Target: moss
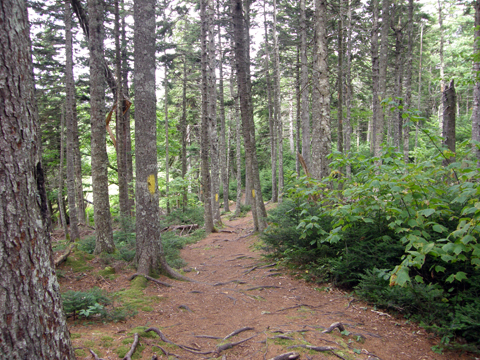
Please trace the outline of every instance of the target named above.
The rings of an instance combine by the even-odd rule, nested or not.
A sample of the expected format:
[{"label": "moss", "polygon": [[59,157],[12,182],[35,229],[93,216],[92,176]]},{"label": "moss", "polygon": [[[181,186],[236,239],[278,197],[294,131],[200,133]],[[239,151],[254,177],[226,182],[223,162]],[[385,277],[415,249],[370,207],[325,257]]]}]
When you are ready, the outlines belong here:
[{"label": "moss", "polygon": [[136,359],[142,359],[142,357],[141,355],[143,351],[146,347],[145,345],[138,345],[132,357],[133,360]]},{"label": "moss", "polygon": [[131,283],[131,289],[138,290],[142,290],[146,288],[148,284],[148,283],[147,279],[143,276],[138,276],[134,278]]},{"label": "moss", "polygon": [[81,337],[83,335],[76,333],[71,333],[70,336],[71,339],[76,339]]},{"label": "moss", "polygon": [[152,312],[153,310],[154,309],[150,306],[145,306],[141,308],[142,311],[147,312]]},{"label": "moss", "polygon": [[65,266],[71,268],[73,272],[85,272],[90,271],[94,268],[88,264],[87,261],[93,260],[94,256],[95,255],[88,254],[84,252],[79,250],[75,250],[75,252],[67,258],[66,263],[65,261]]},{"label": "moss", "polygon": [[135,308],[140,308],[144,306],[149,306],[162,300],[155,296],[145,296],[141,290],[130,288],[132,289],[125,289],[118,292],[116,294],[120,299],[122,303],[131,306]]},{"label": "moss", "polygon": [[125,345],[129,344],[132,344],[134,340],[133,338],[128,338],[123,340],[122,339],[122,344],[127,344]]},{"label": "moss", "polygon": [[101,339],[101,346],[105,348],[110,348],[112,345],[114,339],[112,337],[108,336],[103,336]]},{"label": "moss", "polygon": [[130,347],[128,346],[123,345],[116,349],[116,353],[119,358],[123,359],[130,349]]},{"label": "moss", "polygon": [[86,352],[82,349],[76,349],[75,352],[76,357],[83,357],[87,355]]},{"label": "moss", "polygon": [[137,333],[140,338],[159,338],[159,337],[154,331],[146,332],[145,331],[148,327],[143,326],[139,326],[139,327],[134,328],[128,332],[129,335],[133,335],[133,334]]},{"label": "moss", "polygon": [[91,340],[86,340],[83,342],[83,346],[89,348],[93,348],[95,346],[95,342]]},{"label": "moss", "polygon": [[114,275],[116,271],[115,272],[115,268],[108,266],[107,266],[102,270],[98,271],[98,274],[105,277],[105,276]]}]

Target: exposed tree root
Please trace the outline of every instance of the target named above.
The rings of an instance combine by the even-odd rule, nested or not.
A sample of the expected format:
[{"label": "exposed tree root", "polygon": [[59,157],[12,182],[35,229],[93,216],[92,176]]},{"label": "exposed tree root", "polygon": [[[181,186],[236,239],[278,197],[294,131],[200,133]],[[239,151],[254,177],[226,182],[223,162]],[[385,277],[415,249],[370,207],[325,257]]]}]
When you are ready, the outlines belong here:
[{"label": "exposed tree root", "polygon": [[187,305],[183,305],[183,304],[177,307],[180,309],[183,309],[188,311],[189,312],[193,312]]},{"label": "exposed tree root", "polygon": [[234,303],[235,306],[237,299],[231,296],[225,294],[227,298],[231,299]]},{"label": "exposed tree root", "polygon": [[276,266],[277,265],[276,261],[275,263],[270,264],[259,267],[257,268],[259,269],[263,269]]},{"label": "exposed tree root", "polygon": [[212,285],[213,286],[221,286],[226,285],[230,283],[245,284],[246,284],[246,281],[238,280],[230,280],[232,281],[223,282],[219,282]]},{"label": "exposed tree root", "polygon": [[258,267],[259,266],[255,266],[249,269],[244,272],[245,275],[257,269]]},{"label": "exposed tree root", "polygon": [[199,338],[216,339],[214,340],[224,339],[221,337],[207,335],[194,335],[194,337]]},{"label": "exposed tree root", "polygon": [[249,237],[255,234],[254,230],[253,232],[248,233],[247,235],[241,236],[237,238],[234,240],[232,241],[237,241],[241,239]]},{"label": "exposed tree root", "polygon": [[[173,356],[177,358],[179,358],[179,356],[173,353],[170,353],[165,350],[165,349],[158,345],[153,344],[153,346],[157,347],[163,352],[165,356]],[[153,358],[151,359],[153,360]]]},{"label": "exposed tree root", "polygon": [[269,359],[272,360],[290,360],[297,359],[301,356],[298,353],[294,352],[290,352],[279,355],[275,356],[276,357]]},{"label": "exposed tree root", "polygon": [[297,304],[297,305],[280,309],[275,311],[276,312],[280,312],[288,310],[303,307],[305,307],[316,308],[320,306],[315,306],[307,304]]},{"label": "exposed tree root", "polygon": [[228,343],[217,346],[217,350],[215,352],[218,354],[223,351],[231,348],[235,346],[243,343],[257,336],[259,334],[256,334],[250,337],[239,341],[234,343]]},{"label": "exposed tree root", "polygon": [[101,358],[99,358],[97,354],[91,349],[89,349],[89,351],[95,360],[104,360]]},{"label": "exposed tree root", "polygon": [[135,351],[136,348],[139,342],[139,338],[138,333],[135,333],[134,336],[134,341],[131,347],[131,348],[128,353],[127,353],[123,359],[124,360],[132,360],[131,357]]},{"label": "exposed tree root", "polygon": [[263,286],[258,286],[246,289],[245,291],[260,290],[266,289],[269,288],[280,288],[279,286],[273,285],[267,285]]},{"label": "exposed tree root", "polygon": [[54,260],[55,267],[57,267],[63,263],[65,261],[66,261],[71,252],[74,248],[76,244],[75,243],[71,243],[65,250],[61,255]]},{"label": "exposed tree root", "polygon": [[243,328],[236,330],[224,337],[223,339],[226,340],[229,338],[239,334],[242,332],[251,330],[255,330],[254,329],[253,327],[243,327]]},{"label": "exposed tree root", "polygon": [[151,277],[150,276],[138,273],[136,273],[129,277],[130,282],[133,279],[138,276],[142,276],[146,278],[148,280],[167,287],[172,287],[172,285],[161,281]]},{"label": "exposed tree root", "polygon": [[322,333],[328,333],[332,332],[336,327],[337,329],[338,327],[339,331],[344,331],[345,329],[342,323],[340,322],[336,322],[332,324],[331,323],[330,327],[322,331]]},{"label": "exposed tree root", "polygon": [[219,230],[219,233],[237,233],[235,232],[237,231],[227,230],[222,229],[224,230]]},{"label": "exposed tree root", "polygon": [[280,339],[291,340],[295,340],[293,339],[295,338],[284,335],[277,335],[272,338],[274,339]]},{"label": "exposed tree root", "polygon": [[303,348],[315,351],[322,352],[327,351],[331,351],[337,349],[337,348],[329,346],[317,346],[305,345],[301,344],[303,345],[297,345],[289,346],[288,349],[297,348]]}]

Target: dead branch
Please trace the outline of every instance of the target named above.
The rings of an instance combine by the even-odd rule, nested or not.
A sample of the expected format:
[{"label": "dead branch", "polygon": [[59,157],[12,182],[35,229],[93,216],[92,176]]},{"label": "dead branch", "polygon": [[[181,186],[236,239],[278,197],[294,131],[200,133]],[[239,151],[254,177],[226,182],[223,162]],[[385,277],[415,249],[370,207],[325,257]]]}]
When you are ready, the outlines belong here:
[{"label": "dead branch", "polygon": [[81,223],[78,223],[78,226],[84,226],[89,228],[93,230],[95,230],[95,227],[92,227],[92,226]]},{"label": "dead branch", "polygon": [[243,343],[257,336],[259,334],[256,334],[250,337],[239,341],[234,343],[228,343],[217,346],[217,350],[215,352],[218,354],[223,351],[231,348],[238,345]]},{"label": "dead branch", "polygon": [[251,330],[255,330],[254,329],[253,327],[243,327],[243,328],[236,330],[224,337],[223,340],[227,340],[229,338],[239,334],[242,332]]},{"label": "dead branch", "polygon": [[71,243],[65,250],[63,254],[58,257],[54,260],[55,267],[57,267],[63,263],[65,261],[66,261],[69,255],[74,248],[76,244],[75,243]]},{"label": "dead branch", "polygon": [[138,333],[135,333],[134,336],[134,341],[129,352],[127,353],[123,359],[124,360],[132,360],[131,357],[135,351],[137,346],[139,342],[139,338]]},{"label": "dead branch", "polygon": [[182,230],[182,234],[184,230],[191,231],[199,228],[198,224],[188,224],[186,225],[171,225],[166,227],[161,230],[161,233],[169,231],[180,230]]},{"label": "dead branch", "polygon": [[268,288],[280,288],[279,286],[271,285],[267,285],[263,286],[258,286],[246,289],[246,291],[258,290],[262,290]]},{"label": "dead branch", "polygon": [[288,352],[290,353],[285,353],[280,355],[274,356],[276,357],[269,359],[272,360],[290,360],[297,359],[301,356],[298,353],[294,352]]},{"label": "dead branch", "polygon": [[218,231],[220,233],[237,233],[234,231],[230,230],[226,230],[223,229]]},{"label": "dead branch", "polygon": [[342,323],[340,322],[334,322],[336,323],[331,324],[329,328],[328,328],[321,332],[324,333],[328,333],[332,332],[336,327],[337,329],[338,327],[339,331],[344,331],[345,329]]},{"label": "dead branch", "polygon": [[136,273],[129,278],[129,281],[133,280],[134,278],[138,276],[142,276],[146,278],[148,280],[167,287],[172,287],[172,285],[161,281],[151,277],[147,275]]},{"label": "dead branch", "polygon": [[297,348],[303,348],[315,351],[321,352],[334,350],[336,349],[335,347],[327,346],[317,346],[305,345],[301,344],[303,345],[297,345],[289,346],[288,349]]},{"label": "dead branch", "polygon": [[97,354],[91,349],[89,349],[89,351],[95,360],[104,360],[101,358],[99,358]]}]

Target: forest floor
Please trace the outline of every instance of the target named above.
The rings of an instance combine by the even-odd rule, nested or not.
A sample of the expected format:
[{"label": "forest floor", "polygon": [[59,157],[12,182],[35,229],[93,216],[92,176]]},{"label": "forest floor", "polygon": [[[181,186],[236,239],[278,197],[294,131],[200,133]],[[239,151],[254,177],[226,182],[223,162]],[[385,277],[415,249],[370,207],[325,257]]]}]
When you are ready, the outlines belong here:
[{"label": "forest floor", "polygon": [[[403,317],[385,313],[366,303],[354,299],[350,293],[322,284],[309,283],[300,278],[297,272],[280,267],[263,256],[257,235],[251,235],[253,227],[251,212],[246,217],[228,220],[228,215],[222,218],[224,226],[221,232],[213,233],[197,243],[186,246],[181,253],[188,265],[184,269],[186,275],[196,282],[177,281],[163,277],[159,279],[174,286],[166,287],[150,281],[140,294],[129,298],[139,313],[123,322],[119,323],[68,319],[68,324],[78,359],[93,359],[90,348],[102,359],[120,359],[130,348],[136,331],[140,333],[140,345],[132,359],[151,359],[155,354],[160,359],[271,359],[286,352],[297,352],[300,359],[356,359],[407,360],[475,359],[473,355],[449,352],[442,354],[434,353],[431,348],[439,343],[439,339]],[[96,286],[110,293],[127,293],[132,283],[128,278],[135,273],[134,268],[112,265],[117,270],[114,279],[101,276],[96,272],[104,266],[97,258],[88,261],[88,269],[82,273],[72,271],[67,263],[62,265],[60,281],[62,290],[86,290]],[[141,332],[149,327],[157,327],[168,341],[163,341],[153,332]],[[345,329],[341,333],[338,326],[328,333],[324,330],[339,322]],[[226,338],[230,334],[240,330],[238,334]]]}]

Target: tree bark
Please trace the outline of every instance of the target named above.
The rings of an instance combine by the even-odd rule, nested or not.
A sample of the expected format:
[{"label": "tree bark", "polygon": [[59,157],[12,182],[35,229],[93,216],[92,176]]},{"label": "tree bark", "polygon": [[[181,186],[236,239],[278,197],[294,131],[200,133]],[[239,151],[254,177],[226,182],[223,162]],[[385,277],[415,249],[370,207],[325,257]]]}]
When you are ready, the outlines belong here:
[{"label": "tree bark", "polygon": [[271,81],[269,65],[270,59],[270,55],[268,37],[266,14],[265,4],[266,0],[264,2],[264,22],[265,44],[265,67],[267,87],[268,115],[269,133],[270,139],[271,161],[271,172],[272,196],[271,201],[275,203],[278,202],[277,172],[277,160],[276,133],[275,128],[276,130],[275,122],[272,97]]},{"label": "tree bark", "polygon": [[281,113],[281,100],[280,77],[280,71],[279,48],[277,32],[277,11],[276,0],[273,0],[273,23],[272,27],[274,47],[274,122],[277,128],[278,162],[278,203],[282,202],[284,182],[283,157],[283,125]]},{"label": "tree bark", "polygon": [[[219,106],[220,126],[219,149],[220,169],[223,192],[224,211],[229,213],[229,192],[228,169],[228,165],[226,145],[226,127],[225,112],[224,97],[223,66],[224,56],[222,46],[222,37],[220,24],[218,24],[218,44],[220,57],[219,60],[219,94],[218,98]],[[219,7],[219,3],[217,3],[217,8]]]},{"label": "tree bark", "polygon": [[64,189],[64,167],[65,162],[64,155],[65,151],[64,144],[64,134],[65,112],[62,107],[61,117],[60,130],[60,157],[59,162],[58,181],[57,198],[59,213],[59,223],[64,231],[65,239],[69,239],[69,232],[66,215],[64,199],[63,193]]},{"label": "tree bark", "polygon": [[[419,63],[419,67],[418,72],[419,70],[418,83],[418,90],[417,105],[417,109],[420,113],[421,111],[421,93],[422,85],[421,87],[422,81],[422,66],[423,44],[423,23],[421,23],[420,38],[420,46]],[[418,146],[418,136],[420,124],[420,121],[417,121],[415,125],[415,148],[419,147]],[[480,70],[480,65],[479,68]],[[480,96],[480,91],[479,94]]]},{"label": "tree bark", "polygon": [[[352,132],[351,117],[351,108],[352,90],[351,67],[352,45],[352,5],[349,0],[345,0],[347,4],[347,17],[348,21],[347,28],[347,39],[346,62],[346,67],[345,71],[346,77],[346,90],[345,99],[347,111],[346,110],[345,129],[345,153],[348,159],[351,148],[351,136]],[[346,177],[349,178],[351,177],[351,166],[348,161],[346,168]],[[376,32],[377,40],[377,70],[378,68],[378,27]],[[378,100],[378,70],[377,72],[377,102]],[[377,21],[378,19],[378,13],[377,15]]]},{"label": "tree bark", "polygon": [[95,252],[97,254],[104,252],[112,253],[115,249],[111,221],[110,206],[108,192],[108,177],[107,173],[108,159],[106,148],[106,137],[104,113],[104,80],[103,25],[103,1],[99,0],[88,0],[88,6],[90,23],[89,40],[90,62],[90,92],[91,114],[91,143],[92,181],[96,243]]},{"label": "tree bark", "polygon": [[[438,0],[438,17],[440,36],[439,52],[440,60],[440,86],[441,94],[443,94],[445,89],[445,79],[444,70],[445,66],[444,59],[444,34],[443,23],[442,4],[441,0]],[[443,116],[444,112],[443,104],[444,105],[443,99],[441,99],[439,107],[439,128],[443,130],[444,126],[443,122],[444,122]]]},{"label": "tree bark", "polygon": [[[233,72],[234,64],[231,65],[232,73],[230,79],[230,92],[234,103],[233,116],[235,120],[235,124],[236,146],[235,150],[236,156],[236,184],[237,188],[236,201],[235,216],[239,216],[241,211],[242,186],[241,167],[242,169],[241,146],[241,129],[240,110],[239,105],[238,92],[234,86],[234,77]],[[232,63],[234,62],[232,58]]]},{"label": "tree bark", "polygon": [[119,0],[115,0],[114,9],[115,20],[114,23],[115,49],[115,75],[117,84],[116,93],[116,135],[117,145],[116,149],[117,159],[118,178],[119,204],[121,221],[123,225],[127,225],[123,222],[130,218],[131,212],[128,190],[127,167],[127,126],[126,121],[129,121],[124,115],[124,102],[122,73],[122,63],[120,37],[120,21]]},{"label": "tree bark", "polygon": [[312,177],[319,180],[328,175],[328,161],[327,157],[330,153],[331,139],[330,116],[330,100],[328,76],[327,59],[326,22],[326,0],[315,0],[315,39],[314,48],[313,71],[312,114],[312,156],[311,173]]},{"label": "tree bark", "polygon": [[[408,23],[407,34],[408,38],[407,51],[406,74],[405,85],[405,93],[406,91],[405,100],[405,108],[409,111],[413,110],[412,101],[412,74],[413,52],[413,6],[414,8],[413,0],[409,0],[408,7]],[[403,131],[403,142],[404,162],[408,164],[409,158],[409,150],[410,130],[410,126],[407,120],[404,126]]]},{"label": "tree bark", "polygon": [[4,359],[28,359],[32,358],[60,360],[75,360],[75,355],[70,340],[53,263],[50,236],[48,230],[49,217],[44,175],[40,159],[41,138],[38,126],[39,122],[36,104],[29,34],[29,27],[26,2],[22,0],[3,0],[0,9],[0,120],[0,223],[0,262],[2,266],[2,273],[0,277],[0,353]]},{"label": "tree bark", "polygon": [[[454,83],[454,80],[452,79],[449,85],[445,88],[442,99],[444,112],[443,113],[443,127],[442,136],[444,140],[444,144],[452,153],[456,153],[456,148],[455,144],[456,138],[456,95]],[[450,163],[455,162],[455,155],[443,161],[443,165],[446,166]]]},{"label": "tree bark", "polygon": [[344,49],[343,40],[344,14],[343,3],[344,2],[340,1],[340,18],[338,22],[338,91],[337,124],[337,151],[343,154],[343,101],[344,101],[343,97],[344,75],[343,63]]},{"label": "tree bark", "polygon": [[246,168],[250,169],[253,181],[253,189],[252,193],[254,201],[252,205],[252,213],[254,221],[254,230],[262,231],[266,226],[265,222],[266,212],[261,191],[255,145],[255,133],[253,121],[253,112],[251,94],[250,90],[251,88],[248,78],[248,72],[247,70],[248,64],[245,60],[245,22],[243,17],[242,4],[241,0],[231,0],[234,32],[234,45],[235,61],[238,89],[240,99],[240,103],[243,133],[244,137],[246,158]]},{"label": "tree bark", "polygon": [[398,152],[402,151],[400,146],[402,135],[402,128],[403,120],[402,116],[403,112],[403,65],[404,61],[403,56],[403,26],[401,23],[402,14],[401,13],[402,8],[401,4],[395,4],[395,11],[398,17],[398,21],[396,26],[392,26],[395,36],[395,101],[399,103],[392,118],[393,140],[393,145]]},{"label": "tree bark", "polygon": [[[186,181],[187,167],[187,100],[186,96],[187,84],[187,61],[186,54],[184,54],[183,59],[183,68],[182,91],[182,115],[180,123],[181,135],[181,156],[182,168],[181,172],[182,178],[184,182]],[[186,185],[183,190],[182,204],[183,208],[184,213],[188,204],[188,188]]]},{"label": "tree bark", "polygon": [[[389,9],[390,5],[389,0],[383,0],[382,5],[382,17],[381,40],[380,39],[381,44],[379,60],[379,96],[381,102],[386,98],[386,88],[387,62],[388,46],[389,18]],[[377,121],[375,129],[375,142],[374,157],[381,157],[382,145],[384,138],[384,115],[380,105],[377,117]]]},{"label": "tree bark", "polygon": [[168,69],[167,60],[165,60],[164,68],[165,70],[164,88],[165,94],[164,107],[165,129],[165,174],[166,188],[167,214],[170,214],[169,189],[170,174],[169,163],[170,159],[169,158],[169,128],[168,105]]},{"label": "tree bark", "polygon": [[211,233],[214,227],[213,220],[213,213],[211,197],[211,182],[208,156],[210,147],[209,126],[209,118],[210,114],[209,101],[210,99],[208,82],[209,78],[208,61],[208,30],[207,7],[207,0],[200,0],[201,20],[201,56],[202,78],[202,112],[201,135],[201,165],[202,187],[204,206],[204,212],[205,230],[207,234]]},{"label": "tree bark", "polygon": [[311,134],[310,125],[309,110],[308,93],[309,95],[308,86],[308,75],[307,52],[307,45],[306,12],[305,0],[300,0],[301,16],[301,48],[300,52],[301,56],[301,105],[302,139],[302,155],[309,169],[311,161],[310,150]]},{"label": "tree bark", "polygon": [[[474,149],[474,154],[477,160],[480,165],[480,150],[479,146],[480,138],[480,80],[479,82],[480,74],[480,62],[475,62],[473,65],[473,69],[475,78],[475,82],[473,94],[472,128],[472,138]],[[474,45],[474,53],[477,54],[480,52],[480,0],[476,0],[474,4],[475,8],[475,22]]]}]

